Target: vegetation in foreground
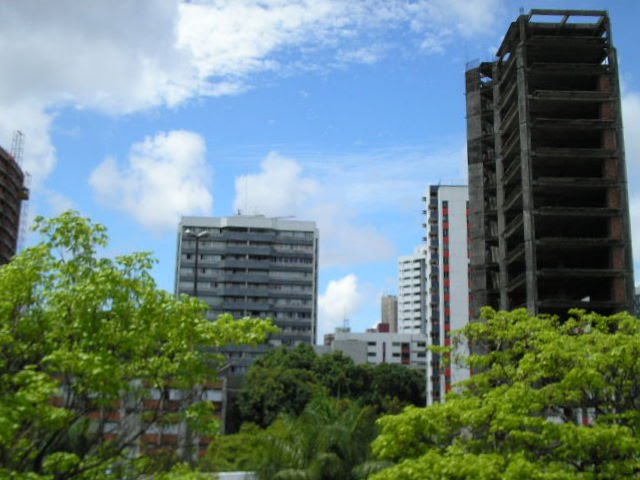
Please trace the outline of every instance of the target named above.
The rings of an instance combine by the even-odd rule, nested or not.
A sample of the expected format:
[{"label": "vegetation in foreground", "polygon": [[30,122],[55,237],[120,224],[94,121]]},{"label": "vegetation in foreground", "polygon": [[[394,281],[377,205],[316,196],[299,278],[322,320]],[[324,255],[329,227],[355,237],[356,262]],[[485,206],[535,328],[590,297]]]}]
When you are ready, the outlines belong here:
[{"label": "vegetation in foreground", "polygon": [[[26,250],[0,269],[0,478],[39,480],[131,478],[140,473],[153,471],[153,458],[142,454],[132,460],[129,450],[149,428],[167,423],[185,421],[202,434],[214,434],[218,428],[209,404],[187,395],[181,411],[171,412],[161,408],[172,388],[192,393],[195,386],[215,380],[218,358],[205,348],[234,343],[261,343],[274,328],[270,322],[254,319],[235,321],[228,316],[211,323],[203,316],[206,305],[192,298],[175,296],[157,288],[149,272],[154,262],[148,253],[138,253],[114,258],[100,258],[96,251],[107,246],[106,230],[71,211],[51,220],[37,219],[35,228],[43,237],[42,243]],[[129,427],[112,430],[115,410]],[[156,407],[138,415],[153,390]]]},{"label": "vegetation in foreground", "polygon": [[383,417],[378,421],[381,433],[371,446],[377,458],[396,464],[372,476],[374,480],[444,479],[467,480],[485,479],[594,480],[636,478],[640,475],[640,321],[628,314],[622,313],[607,317],[574,309],[565,321],[545,315],[531,316],[523,309],[510,312],[497,312],[487,308],[483,312],[484,321],[468,325],[461,333],[483,353],[470,356],[466,361],[476,373],[443,403],[427,408],[408,407],[401,415]]}]

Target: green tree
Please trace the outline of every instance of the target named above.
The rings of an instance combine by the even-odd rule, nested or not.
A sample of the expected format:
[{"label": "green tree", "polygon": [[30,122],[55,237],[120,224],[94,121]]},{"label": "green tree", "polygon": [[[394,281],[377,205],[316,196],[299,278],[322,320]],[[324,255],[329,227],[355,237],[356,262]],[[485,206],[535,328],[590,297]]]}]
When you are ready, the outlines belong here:
[{"label": "green tree", "polygon": [[370,369],[371,380],[367,391],[363,392],[361,401],[365,404],[374,406],[379,413],[398,413],[405,407],[409,405],[420,406],[426,405],[426,385],[425,370],[411,369],[399,364],[379,364]]},{"label": "green tree", "polygon": [[322,394],[340,398],[349,398],[357,400],[363,404],[373,406],[378,413],[397,412],[407,405],[425,405],[425,381],[424,372],[393,364],[369,365],[355,365],[352,359],[340,352],[336,352],[318,356],[310,345],[300,345],[293,349],[282,348],[273,350],[255,362],[249,370],[239,397],[239,408],[243,420],[265,427],[275,420],[280,412],[295,416],[300,414],[311,399],[316,395]]},{"label": "green tree", "polygon": [[346,480],[358,478],[358,467],[370,458],[370,443],[376,434],[375,413],[370,407],[363,407],[350,400],[339,400],[324,396],[314,397],[299,417],[282,415],[263,433],[260,460],[257,472],[260,479],[277,480],[293,479],[308,480]]},{"label": "green tree", "polygon": [[465,338],[485,353],[468,356],[468,363],[477,373],[459,386],[459,392],[448,395],[446,403],[424,408],[409,407],[402,414],[380,418],[381,435],[373,442],[373,451],[378,458],[393,462],[394,466],[371,477],[377,480],[390,479],[564,479],[569,480],[639,478],[640,471],[640,321],[624,312],[607,317],[574,309],[566,321],[545,315],[531,316],[523,309],[507,313],[484,309],[482,322],[472,323],[462,331]]},{"label": "green tree", "polygon": [[[68,211],[53,220],[36,219],[36,229],[44,239],[41,243],[26,250],[0,269],[0,478],[57,479],[132,476],[145,459],[131,460],[131,449],[148,428],[163,422],[184,420],[210,434],[212,410],[195,395],[198,385],[215,379],[218,359],[210,349],[227,343],[261,343],[274,326],[257,319],[233,320],[229,315],[209,323],[204,316],[205,305],[195,299],[184,296],[180,298],[157,288],[149,272],[154,262],[148,253],[139,253],[110,259],[98,257],[97,250],[107,246],[106,229]],[[169,412],[163,407],[172,388],[186,392],[183,407],[177,412]],[[141,407],[155,393],[153,408]],[[116,410],[121,418],[114,429],[113,420]]]},{"label": "green tree", "polygon": [[262,437],[264,430],[255,424],[249,423],[244,423],[239,432],[234,434],[222,435],[215,437],[206,454],[199,463],[199,467],[204,471],[220,472],[237,471],[254,471],[259,467],[260,459],[260,450],[263,444]]}]

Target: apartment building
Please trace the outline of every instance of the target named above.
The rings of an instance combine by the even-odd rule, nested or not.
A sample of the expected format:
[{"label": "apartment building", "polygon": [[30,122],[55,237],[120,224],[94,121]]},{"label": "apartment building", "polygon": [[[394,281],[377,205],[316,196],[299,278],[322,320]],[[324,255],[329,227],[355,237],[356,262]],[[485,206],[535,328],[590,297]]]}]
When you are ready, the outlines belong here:
[{"label": "apartment building", "polygon": [[270,346],[294,346],[300,343],[314,344],[317,330],[317,292],[318,232],[314,222],[259,216],[239,216],[229,217],[183,217],[179,225],[175,293],[196,296],[209,305],[207,316],[213,321],[222,313],[229,313],[238,319],[247,316],[271,318],[282,331],[270,338],[269,345],[258,347],[229,346],[224,352],[230,357],[230,374],[243,374],[256,356],[263,354]]},{"label": "apartment building", "polygon": [[426,255],[427,249],[423,246],[419,246],[415,250],[413,255],[400,256],[398,261],[399,279],[398,302],[398,333],[417,334],[425,332],[426,314]]},{"label": "apartment building", "polygon": [[[468,187],[459,185],[435,185],[429,187],[424,198],[427,221],[425,225],[427,246],[426,288],[427,300],[425,332],[429,339],[429,345],[438,346],[450,346],[452,342],[451,332],[463,328],[469,321],[468,256]],[[454,362],[455,354],[463,354],[467,352],[466,345],[460,344],[454,352],[445,359],[436,353],[429,351],[427,357],[427,404],[442,401],[445,393],[451,390],[453,384],[468,378],[470,371]]]}]

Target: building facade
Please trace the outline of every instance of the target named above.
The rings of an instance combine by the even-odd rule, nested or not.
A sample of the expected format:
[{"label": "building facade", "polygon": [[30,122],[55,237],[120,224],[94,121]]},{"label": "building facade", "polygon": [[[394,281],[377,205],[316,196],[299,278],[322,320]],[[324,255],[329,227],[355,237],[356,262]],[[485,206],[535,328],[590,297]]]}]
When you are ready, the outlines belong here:
[{"label": "building facade", "polygon": [[395,295],[383,295],[381,298],[381,319],[380,323],[384,324],[389,325],[389,332],[394,333],[398,332],[398,297]]},{"label": "building facade", "polygon": [[424,246],[420,246],[415,249],[414,255],[401,256],[398,261],[399,279],[398,302],[398,333],[417,334],[426,332],[426,292],[427,288],[426,281],[426,255],[427,250]]},{"label": "building facade", "polygon": [[25,177],[20,167],[12,155],[0,147],[0,265],[7,263],[17,250],[19,230],[20,230],[20,218],[22,202],[28,199],[28,190],[25,185]]},{"label": "building facade", "polygon": [[404,365],[408,367],[422,370],[426,369],[427,343],[427,336],[423,334],[412,334],[376,332],[353,333],[340,328],[333,334],[330,344],[321,352],[340,351],[354,360],[356,364],[368,364],[375,365],[383,363],[390,363]]},{"label": "building facade", "polygon": [[[427,230],[427,286],[426,333],[429,339],[429,344],[435,346],[451,346],[451,332],[463,328],[469,321],[468,256],[468,188],[464,186],[447,186],[440,185],[429,187],[425,196],[427,220],[425,225]],[[448,353],[448,358],[442,358],[439,354],[429,351],[427,358],[427,404],[443,401],[445,393],[450,391],[454,384],[469,377],[468,369],[457,364],[454,360],[456,354],[464,354],[467,350],[465,345],[460,344],[452,355]]]},{"label": "building facade", "polygon": [[634,287],[626,172],[616,51],[613,45],[609,18],[606,11],[532,10],[511,24],[493,62],[485,62],[467,69],[466,76],[468,157],[471,213],[470,252],[471,313],[477,319],[481,306],[488,305],[502,309],[527,308],[533,315],[542,312],[563,315],[571,308],[579,307],[605,314],[632,309]]},{"label": "building facade", "polygon": [[[214,217],[183,217],[179,226],[175,293],[194,295],[209,304],[208,318],[215,320],[220,314],[228,313],[237,318],[248,316],[272,319],[282,332],[270,338],[270,346],[292,346],[302,343],[315,344],[317,324],[317,290],[318,232],[313,222],[253,216]],[[265,352],[270,347],[266,345],[260,348],[231,346],[224,352],[230,357],[230,374],[243,374],[256,356]]]}]

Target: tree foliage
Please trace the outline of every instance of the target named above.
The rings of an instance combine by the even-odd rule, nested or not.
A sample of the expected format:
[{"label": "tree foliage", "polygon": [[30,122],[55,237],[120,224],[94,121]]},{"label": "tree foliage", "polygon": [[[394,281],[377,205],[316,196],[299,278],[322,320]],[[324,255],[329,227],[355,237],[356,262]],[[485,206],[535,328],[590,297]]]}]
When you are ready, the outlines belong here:
[{"label": "tree foliage", "polygon": [[408,407],[401,415],[380,418],[381,435],[373,442],[373,450],[378,458],[394,462],[394,466],[374,476],[375,480],[392,479],[604,479],[637,478],[640,473],[640,321],[624,312],[607,317],[574,309],[566,321],[545,315],[531,316],[523,309],[510,312],[497,312],[487,308],[483,312],[484,321],[470,324],[461,333],[483,353],[468,356],[468,364],[477,373],[459,386],[459,392],[449,395],[446,402],[425,408]]},{"label": "tree foliage", "polygon": [[374,366],[366,365],[355,365],[352,359],[339,352],[318,356],[310,345],[300,345],[294,349],[275,349],[256,361],[249,370],[239,397],[239,407],[244,421],[252,422],[266,428],[282,412],[294,416],[300,415],[306,406],[313,397],[321,394],[338,398],[351,398],[373,407],[377,413],[399,412],[406,405],[424,405],[425,385],[424,372],[413,370],[401,365],[383,364]]},{"label": "tree foliage", "polygon": [[264,430],[253,424],[245,424],[239,433],[218,437],[200,466],[206,469],[217,471],[232,470],[256,471],[260,479],[341,480],[364,478],[360,475],[370,457],[370,443],[377,433],[374,410],[370,407],[364,407],[349,399],[339,399],[323,396],[316,396],[306,406],[299,416],[282,414]]},{"label": "tree foliage", "polygon": [[[98,250],[107,246],[106,229],[69,211],[53,220],[36,219],[36,229],[44,239],[41,243],[26,250],[0,269],[0,477],[39,479],[101,478],[132,474],[131,450],[148,428],[167,420],[188,419],[191,425],[207,425],[212,413],[197,397],[185,394],[185,405],[177,412],[167,412],[162,406],[172,388],[194,393],[198,384],[215,380],[217,359],[208,348],[228,344],[261,342],[273,328],[269,323],[254,319],[235,321],[227,316],[210,323],[204,317],[205,304],[185,296],[179,299],[157,288],[149,272],[154,260],[146,252],[112,258],[99,258]],[[154,391],[157,406],[141,415],[142,406]]]}]

